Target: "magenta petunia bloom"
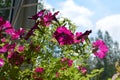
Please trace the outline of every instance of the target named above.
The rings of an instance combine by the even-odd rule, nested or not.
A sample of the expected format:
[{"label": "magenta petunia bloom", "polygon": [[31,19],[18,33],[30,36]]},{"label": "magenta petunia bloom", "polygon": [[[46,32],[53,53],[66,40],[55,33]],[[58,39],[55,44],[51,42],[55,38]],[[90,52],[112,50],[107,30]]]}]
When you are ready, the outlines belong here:
[{"label": "magenta petunia bloom", "polygon": [[87,70],[84,66],[81,70],[82,74],[86,74],[87,72]]},{"label": "magenta petunia bloom", "polygon": [[69,45],[74,43],[74,34],[64,26],[59,26],[61,27],[58,27],[56,31],[55,31],[53,35],[60,45]]},{"label": "magenta petunia bloom", "polygon": [[0,67],[4,66],[4,61],[1,57],[0,60]]},{"label": "magenta petunia bloom", "polygon": [[5,40],[7,39],[3,38],[2,37],[1,42],[5,43],[7,41]]},{"label": "magenta petunia bloom", "polygon": [[68,60],[68,58],[63,58],[59,61],[63,62]]},{"label": "magenta petunia bloom", "polygon": [[38,67],[39,68],[35,68],[34,72],[39,73],[43,74],[42,73],[44,72],[44,68]]},{"label": "magenta petunia bloom", "polygon": [[55,76],[56,74],[56,78],[57,78],[61,75],[60,74],[59,72],[56,72]]},{"label": "magenta petunia bloom", "polygon": [[23,52],[25,47],[23,46],[19,46],[18,49],[19,52]]},{"label": "magenta petunia bloom", "polygon": [[77,43],[85,41],[84,40],[84,38],[78,39],[82,36],[82,32],[76,32],[75,39],[74,38],[74,43]]},{"label": "magenta petunia bloom", "polygon": [[18,35],[13,27],[8,27],[10,28],[6,28],[5,31],[5,32],[11,36],[13,40],[14,39],[18,39],[19,37],[19,35]]},{"label": "magenta petunia bloom", "polygon": [[[11,33],[10,34],[13,40],[20,39],[20,37],[24,34],[25,30],[22,28],[21,28],[16,31],[11,29],[11,31],[7,31]],[[8,30],[10,30],[9,28]]]},{"label": "magenta petunia bloom", "polygon": [[93,30],[87,30],[83,33],[79,32],[76,33],[77,40],[79,40],[84,41],[92,31]]},{"label": "magenta petunia bloom", "polygon": [[60,60],[62,64],[67,65],[70,67],[72,66],[73,62],[73,60],[67,58],[63,58]]},{"label": "magenta petunia bloom", "polygon": [[86,68],[82,66],[78,66],[78,70],[83,74],[85,75],[87,73],[87,69]]},{"label": "magenta petunia bloom", "polygon": [[14,40],[21,38],[20,37],[20,35],[15,32],[14,31],[11,35],[13,41]]},{"label": "magenta petunia bloom", "polygon": [[7,57],[10,64],[15,65],[21,65],[22,64],[24,60],[24,56],[20,55],[18,52],[14,52],[7,55],[9,56]]},{"label": "magenta petunia bloom", "polygon": [[57,21],[56,16],[59,12],[59,11],[54,13],[53,15],[51,12],[44,9],[45,10],[42,10],[35,15],[33,16],[32,17],[33,20],[37,20],[39,17],[40,23],[41,25],[45,26],[49,26],[54,19],[56,22],[56,19]]},{"label": "magenta petunia bloom", "polygon": [[51,23],[53,19],[52,18],[52,13],[51,12],[47,13],[43,18],[41,18],[42,25],[45,26],[49,26]]},{"label": "magenta petunia bloom", "polygon": [[0,17],[0,30],[3,30],[7,33],[5,34],[9,34],[12,38],[12,39],[16,39],[20,38],[20,37],[24,32],[25,30],[22,28],[21,28],[17,31],[12,27],[9,21],[6,21],[2,19],[4,18]]},{"label": "magenta petunia bloom", "polygon": [[3,46],[4,47],[0,48],[0,53],[4,53],[7,52],[7,48]]},{"label": "magenta petunia bloom", "polygon": [[93,44],[93,51],[94,55],[102,59],[103,58],[105,57],[107,52],[108,52],[108,48],[104,42],[105,41],[99,40],[95,41],[97,42],[93,42],[92,46]]},{"label": "magenta petunia bloom", "polygon": [[33,20],[36,20],[44,15],[45,10],[46,9],[42,10],[35,15],[33,16],[32,17]]},{"label": "magenta petunia bloom", "polygon": [[73,60],[70,60],[69,58],[68,62],[68,66],[71,67],[73,63]]},{"label": "magenta petunia bloom", "polygon": [[7,34],[8,32],[10,33],[12,32],[7,31],[7,29],[11,29],[11,25],[9,21],[5,21],[1,16],[0,19],[0,31],[1,33],[4,29]]},{"label": "magenta petunia bloom", "polygon": [[15,31],[16,30],[12,27],[8,27],[10,28],[6,28],[5,31],[7,34],[12,35]]},{"label": "magenta petunia bloom", "polygon": [[12,34],[10,33],[13,32],[13,27],[12,29],[11,25],[9,21],[5,21],[1,16],[0,19],[0,32],[2,30],[6,30],[4,31],[8,34]]},{"label": "magenta petunia bloom", "polygon": [[25,33],[25,29],[21,28],[19,28],[17,32],[17,33],[21,35]]},{"label": "magenta petunia bloom", "polygon": [[0,53],[3,53],[7,52],[8,48],[7,50],[8,44],[6,44],[0,48]]},{"label": "magenta petunia bloom", "polygon": [[16,48],[16,43],[12,43],[14,44],[6,44],[8,45],[7,48],[9,52],[14,52],[15,46]]},{"label": "magenta petunia bloom", "polygon": [[9,21],[6,21],[4,25],[3,26],[4,28],[8,28],[12,26],[11,25]]},{"label": "magenta petunia bloom", "polygon": [[41,18],[42,25],[45,26],[49,26],[52,22],[54,19],[56,22],[56,19],[57,21],[56,16],[59,12],[60,11],[56,12],[53,14],[50,12],[49,11],[46,15],[45,14],[43,18]]},{"label": "magenta petunia bloom", "polygon": [[16,46],[16,43],[12,44],[10,44],[6,43],[5,45],[0,48],[0,53],[11,52],[13,52]]}]

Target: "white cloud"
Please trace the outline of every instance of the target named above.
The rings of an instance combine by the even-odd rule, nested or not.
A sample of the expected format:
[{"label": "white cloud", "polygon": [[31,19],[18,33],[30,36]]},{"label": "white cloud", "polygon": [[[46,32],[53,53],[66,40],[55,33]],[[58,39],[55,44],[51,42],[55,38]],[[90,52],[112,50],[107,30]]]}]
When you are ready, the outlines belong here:
[{"label": "white cloud", "polygon": [[54,7],[52,5],[45,3],[45,8],[48,9],[52,9]]},{"label": "white cloud", "polygon": [[104,18],[97,21],[96,24],[97,29],[101,29],[103,31],[107,30],[109,32],[113,39],[119,42],[120,42],[120,37],[119,39],[120,35],[120,14],[116,14],[118,15],[114,15],[108,16]]},{"label": "white cloud", "polygon": [[[67,17],[69,19],[73,21],[71,22],[74,22],[77,26],[81,26],[87,29],[91,29],[93,26],[93,24],[91,20],[90,19],[90,18],[93,14],[93,12],[86,8],[82,6],[78,5],[73,1],[75,0],[66,0],[57,4],[59,5],[56,7],[58,7],[57,10],[60,11],[60,12],[63,17]],[[44,3],[47,9],[50,9],[54,7],[50,4],[48,4],[45,0],[45,3]]]},{"label": "white cloud", "polygon": [[49,10],[53,9],[53,6],[50,4],[45,1],[47,0],[44,0],[44,4],[43,2],[45,9],[51,9]]},{"label": "white cloud", "polygon": [[87,28],[88,30],[88,26],[90,29],[93,25],[90,19],[89,19],[93,14],[93,12],[86,8],[82,6],[77,5],[73,0],[67,0],[59,4],[59,9],[57,10],[61,10],[60,11],[62,15],[62,16],[66,17],[70,19],[79,26],[82,26]]}]

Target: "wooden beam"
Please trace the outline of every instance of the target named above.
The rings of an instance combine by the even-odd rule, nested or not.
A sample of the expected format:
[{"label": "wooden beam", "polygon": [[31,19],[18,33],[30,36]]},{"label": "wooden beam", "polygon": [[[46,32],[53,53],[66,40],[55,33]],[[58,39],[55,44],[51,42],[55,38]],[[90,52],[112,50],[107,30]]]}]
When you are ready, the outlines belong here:
[{"label": "wooden beam", "polygon": [[[23,8],[26,7],[30,7],[40,5],[42,3],[34,3],[30,4],[25,4],[21,7]],[[12,8],[13,9],[16,7],[6,7],[4,8],[0,8],[0,10],[8,10]]]}]

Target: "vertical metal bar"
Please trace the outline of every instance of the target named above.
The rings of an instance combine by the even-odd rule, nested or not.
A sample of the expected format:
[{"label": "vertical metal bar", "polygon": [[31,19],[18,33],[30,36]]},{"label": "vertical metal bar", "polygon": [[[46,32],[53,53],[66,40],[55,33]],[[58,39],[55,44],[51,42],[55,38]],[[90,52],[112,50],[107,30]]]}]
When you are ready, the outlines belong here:
[{"label": "vertical metal bar", "polygon": [[[19,3],[21,4],[18,4],[17,10],[14,17],[12,21],[12,24],[14,27],[17,20],[21,9],[23,4],[24,0],[19,0],[20,2]],[[15,7],[15,9],[16,9],[16,8]]]},{"label": "vertical metal bar", "polygon": [[13,8],[15,4],[15,0],[11,0],[11,5],[10,9],[9,20],[11,24],[13,16],[14,9],[15,8]]}]

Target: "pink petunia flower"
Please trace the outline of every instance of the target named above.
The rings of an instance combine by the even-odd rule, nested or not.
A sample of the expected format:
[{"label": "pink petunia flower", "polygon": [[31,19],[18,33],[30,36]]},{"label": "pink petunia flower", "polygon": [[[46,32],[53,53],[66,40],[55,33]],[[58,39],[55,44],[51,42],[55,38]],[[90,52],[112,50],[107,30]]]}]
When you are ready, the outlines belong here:
[{"label": "pink petunia flower", "polygon": [[16,30],[12,27],[9,27],[5,29],[5,31],[7,34],[12,35],[15,31]]},{"label": "pink petunia flower", "polygon": [[68,66],[71,67],[73,63],[73,60],[70,60],[69,58],[68,62]]},{"label": "pink petunia flower", "polygon": [[34,72],[38,73],[42,73],[41,74],[44,72],[44,68],[38,67],[36,68],[35,68]]},{"label": "pink petunia flower", "polygon": [[5,21],[5,25],[4,23],[3,28],[7,28],[11,27],[11,25],[9,21]]},{"label": "pink petunia flower", "polygon": [[85,75],[87,73],[87,69],[86,68],[82,66],[78,66],[78,70],[83,74]]},{"label": "pink petunia flower", "polygon": [[7,52],[7,48],[3,46],[4,47],[0,48],[0,53],[4,53]]},{"label": "pink petunia flower", "polygon": [[60,11],[56,12],[53,14],[50,12],[49,12],[46,14],[45,14],[43,18],[41,16],[41,21],[43,26],[49,26],[52,22],[54,19],[56,22],[56,19],[57,21],[56,16],[59,12]]},{"label": "pink petunia flower", "polygon": [[6,30],[7,28],[11,28],[11,25],[9,21],[5,21],[1,16],[0,19],[0,30]]},{"label": "pink petunia flower", "polygon": [[18,49],[19,52],[23,52],[25,47],[23,46],[19,46]]},{"label": "pink petunia flower", "polygon": [[3,38],[2,37],[1,42],[5,43],[7,41],[5,40],[7,39]]},{"label": "pink petunia flower", "polygon": [[39,52],[39,51],[41,47],[38,45],[35,47],[35,51],[38,52]]},{"label": "pink petunia flower", "polygon": [[42,10],[35,15],[33,16],[32,17],[33,20],[36,20],[44,15],[45,10],[46,9]]},{"label": "pink petunia flower", "polygon": [[93,30],[88,30],[83,33],[81,32],[76,32],[74,43],[76,43],[83,42],[88,36],[92,31]]},{"label": "pink petunia flower", "polygon": [[74,43],[74,34],[64,26],[59,26],[61,27],[58,27],[56,31],[55,31],[53,35],[60,45],[69,45]]},{"label": "pink petunia flower", "polygon": [[93,42],[92,46],[93,44],[93,51],[94,55],[102,59],[103,58],[105,57],[107,52],[108,52],[108,48],[104,42],[105,41],[99,40],[95,41],[97,42]]},{"label": "pink petunia flower", "polygon": [[0,59],[0,67],[3,67],[4,65],[4,61],[1,57]]},{"label": "pink petunia flower", "polygon": [[20,38],[20,35],[15,32],[14,31],[11,35],[12,39],[15,40]]},{"label": "pink petunia flower", "polygon": [[7,50],[8,44],[6,44],[0,48],[0,53],[3,53],[7,52],[8,48]]},{"label": "pink petunia flower", "polygon": [[16,48],[16,43],[12,43],[14,44],[8,44],[8,46],[7,47],[9,52],[14,52],[15,46]]},{"label": "pink petunia flower", "polygon": [[13,30],[10,34],[13,40],[19,39],[24,33],[26,31],[22,28],[18,29],[17,31]]},{"label": "pink petunia flower", "polygon": [[70,68],[72,66],[73,62],[73,60],[67,58],[63,58],[60,60],[62,64],[66,65],[67,64]]},{"label": "pink petunia flower", "polygon": [[45,26],[49,26],[53,20],[57,21],[56,16],[59,12],[59,11],[54,13],[53,15],[51,12],[44,9],[45,10],[42,10],[35,15],[34,16],[33,15],[31,19],[36,20],[39,18],[41,25]]},{"label": "pink petunia flower", "polygon": [[7,44],[9,43],[6,44],[0,48],[0,53],[4,53],[8,51],[9,52],[13,52],[16,46],[16,43],[12,44]]},{"label": "pink petunia flower", "polygon": [[64,62],[68,60],[68,58],[63,58],[62,57],[61,62]]},{"label": "pink petunia flower", "polygon": [[56,72],[55,76],[56,74],[56,78],[57,78],[61,75],[60,74],[59,72]]},{"label": "pink petunia flower", "polygon": [[84,38],[78,39],[82,36],[82,32],[76,32],[74,43],[77,43],[85,41],[84,40]]},{"label": "pink petunia flower", "polygon": [[14,52],[7,55],[9,56],[7,57],[10,64],[15,65],[21,65],[22,64],[24,60],[24,56],[20,55],[18,52]]}]

